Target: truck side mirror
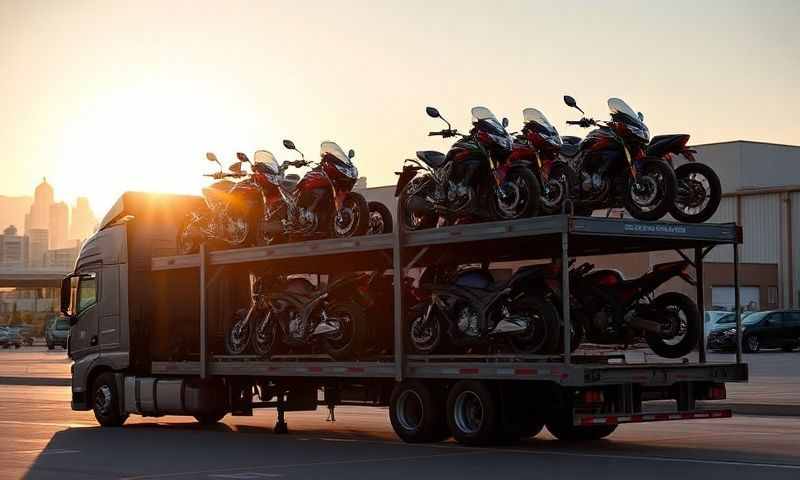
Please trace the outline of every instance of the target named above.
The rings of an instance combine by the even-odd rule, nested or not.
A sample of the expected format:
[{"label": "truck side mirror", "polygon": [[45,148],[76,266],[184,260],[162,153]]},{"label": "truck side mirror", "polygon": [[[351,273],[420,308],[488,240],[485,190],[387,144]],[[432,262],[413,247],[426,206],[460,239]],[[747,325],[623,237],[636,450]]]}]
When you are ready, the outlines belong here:
[{"label": "truck side mirror", "polygon": [[70,308],[72,276],[68,276],[62,279],[60,291],[60,312],[66,316],[70,316]]}]

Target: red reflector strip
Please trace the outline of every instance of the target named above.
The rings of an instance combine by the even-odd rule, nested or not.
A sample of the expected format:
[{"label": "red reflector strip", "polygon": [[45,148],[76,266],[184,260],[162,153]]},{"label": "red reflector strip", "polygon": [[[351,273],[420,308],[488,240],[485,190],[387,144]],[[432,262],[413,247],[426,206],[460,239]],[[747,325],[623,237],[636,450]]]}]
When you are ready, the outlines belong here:
[{"label": "red reflector strip", "polygon": [[322,367],[307,367],[307,371],[309,372],[316,373],[321,373],[322,371]]},{"label": "red reflector strip", "polygon": [[514,369],[514,374],[517,375],[535,375],[538,373],[537,369],[533,368],[518,368]]},{"label": "red reflector strip", "polygon": [[477,374],[481,371],[480,370],[479,368],[460,368],[459,371],[460,374]]},{"label": "red reflector strip", "polygon": [[360,367],[351,367],[347,369],[348,372],[353,373],[362,373],[366,370],[364,368]]},{"label": "red reflector strip", "polygon": [[604,416],[577,416],[575,424],[584,426],[595,425],[607,425],[627,423],[639,423],[661,421],[698,419],[725,418],[730,418],[732,414],[731,410],[703,410],[699,411],[649,414],[639,414],[623,416],[614,415]]}]

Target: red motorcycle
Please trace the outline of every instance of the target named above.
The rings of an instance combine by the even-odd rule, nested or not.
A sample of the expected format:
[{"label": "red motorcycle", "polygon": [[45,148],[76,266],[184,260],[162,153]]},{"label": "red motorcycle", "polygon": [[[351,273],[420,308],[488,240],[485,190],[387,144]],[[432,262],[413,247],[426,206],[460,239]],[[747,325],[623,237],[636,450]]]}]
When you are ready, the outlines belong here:
[{"label": "red motorcycle", "polygon": [[417,151],[418,160],[408,159],[399,175],[395,193],[404,213],[402,221],[406,228],[412,230],[435,227],[440,218],[447,224],[461,223],[476,220],[513,219],[534,216],[539,212],[540,185],[526,164],[507,161],[512,149],[512,139],[506,130],[507,120],[502,123],[485,107],[473,107],[472,112],[473,127],[468,135],[460,134],[434,107],[426,107],[429,117],[442,119],[449,127],[440,131],[429,132],[429,136],[440,136],[444,138],[461,137],[446,154],[434,151]]},{"label": "red motorcycle", "polygon": [[288,149],[297,151],[301,156],[300,160],[283,162],[280,166],[272,153],[263,150],[256,152],[252,166],[254,179],[262,188],[264,200],[264,220],[263,235],[267,244],[300,239],[353,237],[366,234],[369,224],[369,210],[364,196],[352,191],[358,177],[358,172],[351,160],[354,153],[351,149],[348,156],[335,142],[322,142],[320,162],[301,178],[297,175],[286,175],[285,171],[289,166],[300,167],[311,165],[291,140],[284,140],[283,144]]}]

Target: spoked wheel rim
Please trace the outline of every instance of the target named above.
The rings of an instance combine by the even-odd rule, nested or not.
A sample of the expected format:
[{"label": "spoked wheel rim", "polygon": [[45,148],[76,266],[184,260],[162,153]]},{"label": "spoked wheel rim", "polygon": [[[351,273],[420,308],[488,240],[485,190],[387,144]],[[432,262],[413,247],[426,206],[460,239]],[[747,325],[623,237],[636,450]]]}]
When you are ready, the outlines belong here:
[{"label": "spoked wheel rim", "polygon": [[678,189],[675,201],[676,208],[684,214],[693,216],[697,215],[704,211],[711,201],[711,180],[705,175],[698,172],[692,172],[688,177],[678,179]]},{"label": "spoked wheel rim", "polygon": [[112,400],[113,394],[109,385],[103,385],[95,391],[94,404],[94,409],[102,416],[106,416],[111,412]]},{"label": "spoked wheel rim", "polygon": [[412,344],[417,351],[429,353],[435,349],[439,342],[440,329],[439,322],[433,319],[425,325],[423,316],[419,316],[412,321],[410,332],[410,336]]},{"label": "spoked wheel rim", "polygon": [[470,390],[465,390],[459,394],[454,403],[453,419],[457,427],[465,434],[475,434],[481,430],[484,421],[485,413],[483,402],[478,394]]},{"label": "spoked wheel rim", "polygon": [[259,354],[268,355],[271,353],[271,348],[275,339],[275,329],[271,318],[271,311],[269,311],[255,329],[254,337],[255,349]]},{"label": "spoked wheel rim", "polygon": [[228,347],[231,354],[239,354],[245,351],[250,339],[251,327],[249,321],[241,320],[233,325],[228,336]]},{"label": "spoked wheel rim", "polygon": [[506,219],[513,219],[517,218],[525,212],[529,201],[530,189],[523,177],[519,176],[514,176],[509,180],[503,182],[500,186],[497,197],[498,212],[500,217]]},{"label": "spoked wheel rim", "polygon": [[353,236],[356,230],[360,220],[358,206],[354,200],[350,199],[346,199],[341,208],[337,212],[334,222],[335,233],[340,237],[346,237]]},{"label": "spoked wheel rim", "polygon": [[226,222],[226,236],[229,242],[237,245],[243,243],[247,238],[249,231],[249,224],[246,218],[235,216],[230,216]]},{"label": "spoked wheel rim", "polygon": [[667,307],[667,315],[670,316],[671,328],[674,333],[674,335],[670,337],[662,338],[662,342],[666,345],[673,346],[680,344],[684,339],[688,333],[688,318],[686,313],[678,306],[675,305]]},{"label": "spoked wheel rim", "polygon": [[398,423],[406,430],[411,431],[415,431],[422,425],[424,413],[423,401],[419,394],[412,390],[406,390],[398,397],[396,413]]},{"label": "spoked wheel rim", "polygon": [[517,351],[528,353],[537,353],[541,351],[547,340],[548,331],[545,317],[538,309],[530,308],[524,312],[519,312],[529,318],[529,321],[526,330],[520,334],[512,337],[512,343]]},{"label": "spoked wheel rim", "polygon": [[660,185],[659,177],[655,177],[650,175],[640,175],[631,187],[629,194],[635,205],[641,210],[646,211],[653,208],[657,203],[662,194],[663,190]]},{"label": "spoked wheel rim", "polygon": [[379,212],[373,211],[369,213],[369,225],[368,234],[379,234],[384,233],[385,227],[385,223],[382,215]]},{"label": "spoked wheel rim", "polygon": [[565,198],[565,190],[566,180],[562,177],[560,178],[549,178],[545,184],[543,189],[542,202],[545,208],[552,211],[560,208]]},{"label": "spoked wheel rim", "polygon": [[348,312],[342,311],[334,311],[328,319],[328,322],[338,327],[337,331],[326,335],[326,337],[331,347],[335,349],[340,349],[346,347],[352,339],[353,333],[353,321],[352,317]]}]

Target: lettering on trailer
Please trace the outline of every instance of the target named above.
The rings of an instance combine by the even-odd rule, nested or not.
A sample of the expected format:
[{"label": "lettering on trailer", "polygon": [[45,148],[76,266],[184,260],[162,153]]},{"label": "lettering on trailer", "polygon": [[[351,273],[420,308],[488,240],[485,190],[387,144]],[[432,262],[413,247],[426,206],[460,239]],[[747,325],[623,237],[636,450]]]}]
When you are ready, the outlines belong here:
[{"label": "lettering on trailer", "polygon": [[687,227],[682,225],[656,224],[634,224],[624,223],[624,231],[628,232],[643,233],[657,233],[680,234],[684,234],[688,233]]}]

